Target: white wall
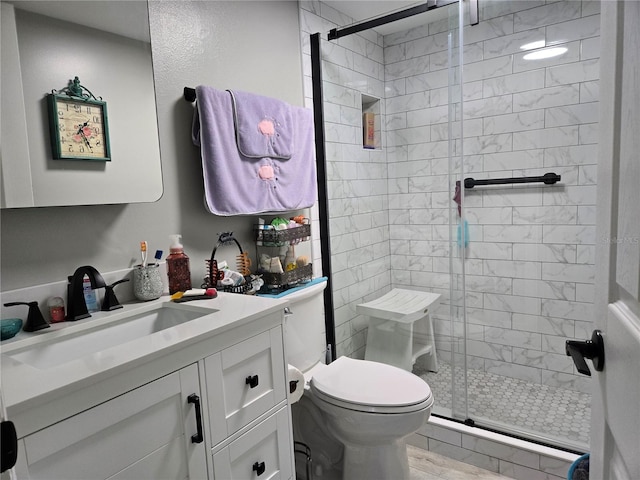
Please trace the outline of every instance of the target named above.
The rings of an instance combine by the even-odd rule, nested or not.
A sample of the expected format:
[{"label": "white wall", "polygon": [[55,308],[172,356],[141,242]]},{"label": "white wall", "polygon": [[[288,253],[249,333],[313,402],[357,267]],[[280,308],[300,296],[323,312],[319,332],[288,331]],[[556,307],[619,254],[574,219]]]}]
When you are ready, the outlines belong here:
[{"label": "white wall", "polygon": [[[139,261],[139,242],[147,239],[152,256],[157,248],[168,254],[169,234],[182,233],[186,252],[191,258],[193,283],[200,282],[205,273],[205,263],[221,231],[233,231],[247,249],[253,254],[251,228],[254,218],[222,218],[205,213],[202,201],[203,191],[199,152],[193,145],[190,136],[193,106],[182,99],[183,87],[204,84],[222,89],[233,88],[278,98],[295,105],[303,105],[298,15],[298,3],[286,1],[203,1],[155,2],[150,3],[154,68],[164,188],[163,197],[156,203],[144,204],[33,208],[1,211],[1,273],[2,291],[66,279],[79,266],[89,264],[101,271],[112,271],[127,268]],[[230,251],[231,260],[236,253]]]}]

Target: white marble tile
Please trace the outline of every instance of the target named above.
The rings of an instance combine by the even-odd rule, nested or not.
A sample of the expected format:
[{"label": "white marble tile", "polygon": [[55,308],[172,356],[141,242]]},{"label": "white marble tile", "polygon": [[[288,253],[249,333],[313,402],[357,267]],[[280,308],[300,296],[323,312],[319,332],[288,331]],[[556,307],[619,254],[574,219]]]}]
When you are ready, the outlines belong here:
[{"label": "white marble tile", "polygon": [[547,167],[590,164],[591,165],[596,165],[598,157],[598,149],[596,145],[575,145],[577,146],[572,146],[548,148],[544,150],[544,166]]},{"label": "white marble tile", "polygon": [[581,41],[581,55],[580,60],[585,60],[599,58],[600,56],[600,38],[598,35],[597,37],[587,38]]},{"label": "white marble tile", "polygon": [[593,265],[583,264],[574,264],[572,265],[552,263],[542,263],[542,279],[547,280],[567,282],[588,283],[593,283],[594,280],[595,270]]},{"label": "white marble tile", "polygon": [[[529,332],[566,337],[573,337],[574,333],[574,322],[563,318],[555,318],[546,316],[515,313],[512,316],[512,328],[516,330],[528,331]],[[563,348],[561,353],[565,354]]]},{"label": "white marble tile", "polygon": [[483,159],[484,171],[508,170],[513,169],[542,167],[544,158],[544,149],[535,149],[533,150],[527,150],[512,152],[485,154]]},{"label": "white marble tile", "polygon": [[587,321],[593,321],[594,310],[592,303],[584,303],[572,301],[553,300],[549,299],[542,299],[542,314],[545,315],[569,319]]},{"label": "white marble tile", "polygon": [[484,228],[484,236],[483,240],[486,242],[507,242],[530,243],[541,243],[542,239],[542,227],[534,225],[500,226],[491,225]]},{"label": "white marble tile", "polygon": [[585,103],[599,100],[599,80],[594,80],[592,81],[584,82],[580,83],[580,102]]},{"label": "white marble tile", "polygon": [[[537,298],[526,297],[510,295],[484,294],[485,308],[492,310],[506,311],[508,312],[530,314],[541,314],[541,299]],[[496,341],[494,339],[490,341]]]},{"label": "white marble tile", "polygon": [[581,11],[581,3],[577,1],[569,1],[567,2],[557,2],[531,9],[520,12],[514,14],[514,31],[517,32],[554,24],[574,19],[580,17]]},{"label": "white marble tile", "polygon": [[512,260],[484,260],[484,271],[485,275],[500,277],[507,277],[515,279],[541,279],[541,264],[538,262],[531,262]]},{"label": "white marble tile", "polygon": [[426,125],[446,123],[449,117],[449,110],[448,106],[440,106],[438,107],[421,109],[406,112],[407,122],[407,126],[412,127]]},{"label": "white marble tile", "polygon": [[600,131],[598,123],[592,123],[590,124],[586,124],[580,125],[579,130],[579,144],[597,144],[599,140],[599,135]]},{"label": "white marble tile", "polygon": [[511,151],[512,147],[513,135],[512,133],[504,133],[502,134],[488,135],[466,138],[464,140],[464,151],[468,154],[475,154],[494,153],[504,151]]},{"label": "white marble tile", "polygon": [[568,105],[564,106],[547,108],[544,112],[544,126],[548,128],[550,127],[570,125],[590,123],[594,123],[598,121],[599,117],[599,113],[598,102],[592,102],[590,103],[582,103],[574,105]]},{"label": "white marble tile", "polygon": [[385,79],[390,80],[394,80],[400,78],[410,77],[422,74],[429,71],[429,56],[425,55],[424,56],[401,61],[385,65],[384,69],[385,71]]},{"label": "white marble tile", "polygon": [[558,281],[540,280],[530,280],[518,278],[513,278],[513,295],[530,296],[543,298],[567,300],[575,300],[576,284],[574,283]]},{"label": "white marble tile", "polygon": [[510,34],[513,33],[513,17],[510,15],[503,16],[490,19],[481,22],[475,26],[468,26],[464,28],[464,44],[471,44]]},{"label": "white marble tile", "polygon": [[539,455],[531,452],[528,452],[499,443],[469,435],[463,435],[462,440],[462,447],[480,453],[488,455],[492,457],[499,458],[501,461],[506,460],[522,465],[528,466],[536,469],[539,465]]},{"label": "white marble tile", "polygon": [[543,226],[543,239],[544,243],[564,243],[582,245],[592,245],[596,243],[596,234],[594,226],[585,226],[581,225],[573,226]]},{"label": "white marble tile", "polygon": [[491,276],[491,272],[487,272],[487,275],[475,275],[465,272],[465,286],[468,291],[485,293],[506,294],[512,294],[512,280],[508,278],[496,276]]},{"label": "white marble tile", "polygon": [[583,264],[594,265],[595,263],[596,254],[595,252],[596,250],[595,245],[577,245],[577,254],[576,263]]},{"label": "white marble tile", "polygon": [[513,224],[574,224],[577,222],[577,206],[543,206],[541,207],[518,207],[513,209]]},{"label": "white marble tile", "polygon": [[540,89],[544,88],[545,71],[542,67],[540,69],[492,78],[483,79],[483,93],[485,97],[515,93],[531,90]]},{"label": "white marble tile", "polygon": [[490,259],[507,260],[512,258],[513,254],[513,245],[505,243],[480,242],[473,240],[467,248],[467,258],[484,259]]},{"label": "white marble tile", "polygon": [[539,108],[546,108],[558,106],[575,104],[579,102],[579,84],[572,84],[534,90],[513,94],[513,110],[518,111],[529,110]]},{"label": "white marble tile", "polygon": [[560,244],[513,244],[513,258],[517,260],[538,261],[554,263],[576,263],[577,248],[576,245]]},{"label": "white marble tile", "polygon": [[543,201],[544,205],[595,205],[596,195],[596,187],[592,185],[568,185],[566,186],[550,186],[543,191]]},{"label": "white marble tile", "polygon": [[540,383],[540,379],[542,375],[542,369],[522,365],[518,365],[514,363],[506,363],[497,361],[487,360],[485,362],[485,370],[490,373],[503,376],[524,380],[533,383]]},{"label": "white marble tile", "polygon": [[510,54],[522,51],[521,46],[531,43],[545,41],[545,28],[541,27],[514,33],[515,34],[501,36],[494,39],[489,39],[484,42],[484,54],[485,58],[491,58]]},{"label": "white marble tile", "polygon": [[[586,17],[578,18],[568,21],[546,26],[546,41],[549,43],[558,44],[566,42],[599,36],[600,32],[600,15],[593,15]],[[564,3],[573,3],[571,2],[561,2]]]},{"label": "white marble tile", "polygon": [[562,127],[539,129],[513,133],[513,150],[524,150],[532,148],[543,148],[564,146],[577,145],[579,140],[579,127],[571,125]]},{"label": "white marble tile", "polygon": [[573,84],[577,82],[594,81],[599,79],[599,59],[591,59],[564,65],[557,65],[546,69],[545,85],[550,86]]},{"label": "white marble tile", "polygon": [[512,114],[502,115],[484,116],[483,120],[484,134],[493,134],[522,131],[542,128],[549,125],[545,125],[545,110],[541,110],[524,111]]},{"label": "white marble tile", "polygon": [[474,81],[492,78],[499,76],[512,74],[513,68],[511,56],[503,56],[467,64],[465,64],[464,71],[464,81]]}]

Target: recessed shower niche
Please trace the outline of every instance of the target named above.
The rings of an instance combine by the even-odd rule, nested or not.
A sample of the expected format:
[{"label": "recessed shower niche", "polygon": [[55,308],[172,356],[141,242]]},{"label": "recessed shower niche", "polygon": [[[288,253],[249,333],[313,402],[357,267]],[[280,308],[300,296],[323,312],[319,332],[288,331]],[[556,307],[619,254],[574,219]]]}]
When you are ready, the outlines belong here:
[{"label": "recessed shower niche", "polygon": [[361,94],[362,123],[363,143],[363,148],[368,149],[382,149],[381,134],[381,103],[380,99],[366,94]]}]

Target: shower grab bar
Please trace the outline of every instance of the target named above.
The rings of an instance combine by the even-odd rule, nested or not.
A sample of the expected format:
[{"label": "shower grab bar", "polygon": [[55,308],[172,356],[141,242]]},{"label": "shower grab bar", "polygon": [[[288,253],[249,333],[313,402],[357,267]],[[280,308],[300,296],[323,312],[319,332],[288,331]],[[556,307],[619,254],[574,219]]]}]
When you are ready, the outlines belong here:
[{"label": "shower grab bar", "polygon": [[552,185],[561,180],[561,176],[554,173],[546,173],[546,175],[530,177],[508,178],[489,179],[477,180],[473,178],[464,178],[464,188],[469,189],[476,187],[474,186],[494,185],[528,183],[543,183],[548,185]]}]

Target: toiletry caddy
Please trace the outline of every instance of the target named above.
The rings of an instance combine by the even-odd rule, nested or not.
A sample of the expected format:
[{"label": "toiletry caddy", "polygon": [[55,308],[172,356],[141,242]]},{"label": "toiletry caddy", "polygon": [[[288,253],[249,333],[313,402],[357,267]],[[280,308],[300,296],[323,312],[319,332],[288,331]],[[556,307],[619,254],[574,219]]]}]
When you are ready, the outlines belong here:
[{"label": "toiletry caddy", "polygon": [[[300,217],[294,217],[299,226],[281,229],[277,229],[272,225],[259,224],[254,226],[256,245],[256,256],[258,264],[261,253],[268,253],[276,258],[282,247],[288,247],[288,252],[293,252],[293,246],[310,239],[311,227],[306,218]],[[279,273],[265,270],[260,264],[256,270],[264,281],[264,285],[260,292],[265,293],[278,293],[301,283],[311,281],[313,274],[312,263],[300,264],[296,263],[295,268],[288,269],[286,264],[282,265],[283,272]]]},{"label": "toiletry caddy", "polygon": [[[233,236],[233,232],[224,232],[219,235],[218,241],[212,251],[210,259],[206,260],[206,270],[207,274],[201,288],[216,288],[221,291],[231,293],[243,294],[248,293],[253,290],[253,282],[250,270],[251,262],[246,251],[244,251],[237,239]],[[239,253],[236,257],[236,269],[244,278],[244,282],[239,285],[223,285],[219,282],[224,276],[218,265],[218,262],[215,257],[219,248],[226,246],[235,246],[239,249]]]}]

